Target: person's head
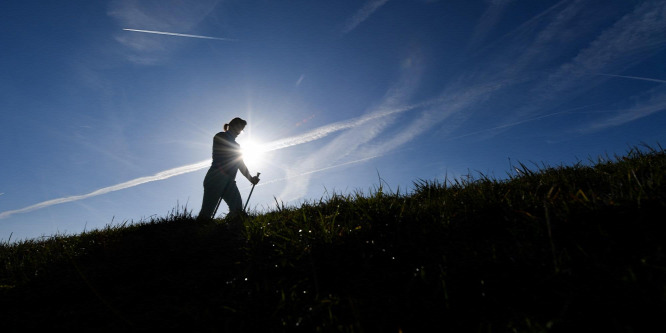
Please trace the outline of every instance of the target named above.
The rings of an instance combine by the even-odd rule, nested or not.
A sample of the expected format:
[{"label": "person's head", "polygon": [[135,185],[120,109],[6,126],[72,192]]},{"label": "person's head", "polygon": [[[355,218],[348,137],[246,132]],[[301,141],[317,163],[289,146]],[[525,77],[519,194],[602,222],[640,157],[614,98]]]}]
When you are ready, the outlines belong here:
[{"label": "person's head", "polygon": [[224,125],[224,130],[231,133],[235,137],[237,137],[243,130],[247,123],[246,121],[240,118],[236,117],[230,121],[230,123]]}]

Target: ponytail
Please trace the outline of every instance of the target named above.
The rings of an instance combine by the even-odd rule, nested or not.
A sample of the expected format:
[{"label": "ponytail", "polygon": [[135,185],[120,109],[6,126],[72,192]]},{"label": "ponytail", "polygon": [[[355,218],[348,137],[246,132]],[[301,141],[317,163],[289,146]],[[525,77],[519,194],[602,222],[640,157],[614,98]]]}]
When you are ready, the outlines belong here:
[{"label": "ponytail", "polygon": [[236,117],[230,121],[230,123],[224,125],[224,131],[226,131],[228,130],[230,126],[240,125],[245,126],[247,125],[247,122],[244,120],[238,117]]}]

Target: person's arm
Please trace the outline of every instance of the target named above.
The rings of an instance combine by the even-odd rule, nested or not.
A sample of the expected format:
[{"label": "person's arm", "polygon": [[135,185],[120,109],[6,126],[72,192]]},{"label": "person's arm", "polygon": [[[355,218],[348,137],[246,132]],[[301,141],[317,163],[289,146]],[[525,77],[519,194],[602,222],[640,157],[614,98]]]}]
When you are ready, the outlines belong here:
[{"label": "person's arm", "polygon": [[239,171],[251,182],[252,182],[252,177],[248,169],[244,163],[241,159],[239,167]]},{"label": "person's arm", "polygon": [[239,169],[243,175],[247,178],[249,182],[253,184],[257,184],[259,182],[259,178],[256,176],[252,177],[248,169],[242,160],[241,161],[239,167]]}]

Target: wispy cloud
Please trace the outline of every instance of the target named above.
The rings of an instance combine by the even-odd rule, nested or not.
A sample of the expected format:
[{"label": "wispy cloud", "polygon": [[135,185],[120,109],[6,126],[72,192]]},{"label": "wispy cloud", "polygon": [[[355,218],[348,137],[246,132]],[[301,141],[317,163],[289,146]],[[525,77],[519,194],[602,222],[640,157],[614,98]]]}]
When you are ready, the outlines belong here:
[{"label": "wispy cloud", "polygon": [[[425,133],[429,133],[433,128],[453,132],[469,117],[476,105],[484,101],[494,93],[506,87],[508,81],[494,81],[485,76],[479,80],[463,79],[454,82],[435,98],[416,103],[408,103],[419,90],[419,84],[424,72],[424,63],[417,52],[403,61],[401,76],[387,92],[378,107],[373,108],[364,116],[355,120],[355,122],[332,124],[330,129],[346,130],[298,163],[290,166],[285,170],[288,179],[294,179],[287,183],[279,197],[286,201],[298,200],[305,195],[311,180],[307,170],[320,170],[331,164],[346,163],[346,161],[360,161],[386,155],[404,146]],[[328,128],[319,128],[325,133]],[[317,136],[315,131],[312,136]]]},{"label": "wispy cloud", "polygon": [[664,31],[666,31],[666,2],[646,2],[636,8],[633,12],[626,15],[617,21],[610,27],[597,36],[587,47],[583,49],[570,61],[560,66],[557,71],[550,75],[543,88],[552,95],[561,92],[568,92],[574,90],[580,92],[581,82],[588,82],[589,73],[606,73],[616,71],[634,63],[639,59],[644,59],[665,46],[664,39]]},{"label": "wispy cloud", "polygon": [[[466,73],[457,80],[451,80],[439,97],[407,118],[402,117],[399,128],[390,127],[393,117],[383,118],[383,122],[372,122],[344,133],[289,172],[300,175],[299,167],[315,168],[325,161],[387,154],[433,128],[437,128],[440,132],[453,134],[466,120],[474,116],[482,118],[489,116],[486,112],[498,112],[496,107],[484,108],[484,103],[503,96],[508,91],[520,90],[525,98],[513,100],[514,112],[492,115],[501,121],[495,126],[469,131],[461,135],[449,136],[449,139],[502,132],[518,125],[575,112],[590,105],[562,111],[556,108],[594,86],[590,73],[608,73],[650,56],[664,46],[663,33],[666,29],[666,2],[648,2],[641,4],[596,35],[593,30],[579,31],[582,18],[594,10],[587,2],[564,0],[550,7],[530,19],[496,45],[500,52],[488,52],[488,67],[479,66],[476,72]],[[618,125],[664,110],[664,96],[656,94],[651,98],[605,121],[597,122],[594,127],[598,129]],[[492,2],[477,28],[474,43],[481,43],[491,26],[496,23],[509,1]],[[306,176],[290,183],[283,195],[292,197],[304,193],[309,180]],[[564,55],[573,51],[572,46],[585,45],[587,39],[587,45],[567,61]],[[410,95],[393,93],[385,99],[405,100]],[[630,78],[662,83],[659,79],[625,77]],[[362,17],[362,10],[356,16]]]},{"label": "wispy cloud", "polygon": [[358,163],[367,161],[381,156],[379,155],[373,155],[375,156],[370,156],[338,164],[318,169],[306,171],[302,173],[298,174],[293,174],[289,176],[258,183],[257,186],[261,186],[279,182],[292,179],[298,177],[306,176],[312,174],[329,170]]},{"label": "wispy cloud", "polygon": [[[666,2],[649,1],[639,4],[630,12],[617,19],[613,17],[595,17],[599,30],[585,29],[581,21],[597,8],[584,1],[562,1],[524,23],[517,29],[502,38],[502,42],[497,44],[498,52],[489,56],[488,63],[495,64],[494,71],[481,67],[475,75],[478,81],[495,80],[507,82],[508,89],[519,89],[524,97],[515,101],[512,112],[504,114],[504,123],[518,123],[524,120],[555,112],[558,107],[597,87],[601,82],[595,79],[596,75],[616,76],[608,73],[622,72],[631,66],[654,55],[665,47],[663,33],[666,29]],[[657,79],[621,76],[617,77],[663,83]],[[622,123],[617,121],[607,122],[605,126]],[[575,54],[567,59],[567,54]]]},{"label": "wispy cloud", "polygon": [[[393,86],[389,89],[377,107],[372,108],[362,117],[356,119],[352,122],[340,122],[326,128],[319,128],[324,132],[331,130],[346,130],[328,143],[298,163],[290,166],[285,171],[288,178],[293,178],[285,187],[279,197],[287,201],[300,199],[306,192],[311,179],[307,171],[321,169],[329,165],[381,155],[374,149],[366,149],[369,145],[373,145],[381,135],[391,129],[397,118],[406,111],[417,112],[421,109],[432,105],[438,101],[428,101],[405,106],[399,105],[408,105],[412,95],[417,90],[419,81],[422,75],[422,65],[417,53],[403,62],[401,75]],[[314,132],[310,134],[314,137],[318,134]]]},{"label": "wispy cloud", "polygon": [[107,14],[118,22],[120,26],[131,27],[148,27],[152,30],[163,31],[188,31],[201,22],[210,12],[216,8],[219,0],[199,0],[195,2],[185,2],[177,0],[143,1],[125,0],[110,0]]},{"label": "wispy cloud", "polygon": [[359,25],[366,20],[377,10],[388,2],[388,0],[372,0],[368,2],[349,19],[346,23],[343,29],[343,34],[347,34],[353,30]]},{"label": "wispy cloud", "polygon": [[516,126],[536,121],[543,119],[565,114],[570,114],[578,110],[588,108],[594,105],[588,105],[565,110],[537,116],[530,118],[520,120],[509,123],[505,123],[500,125],[488,128],[470,132],[465,133],[460,135],[452,136],[446,138],[447,141],[452,140],[473,136],[476,136],[480,134],[497,131],[500,130],[504,130]]},{"label": "wispy cloud", "polygon": [[[414,114],[409,121],[401,124],[399,130],[383,136],[376,135],[366,140],[357,138],[356,131],[333,142],[324,150],[307,162],[316,165],[316,160],[327,160],[327,156],[344,155],[345,146],[357,151],[355,156],[382,155],[410,142],[420,134],[434,128],[444,133],[452,133],[476,113],[485,109],[478,107],[512,89],[520,89],[527,98],[515,100],[515,112],[497,117],[502,122],[495,126],[448,137],[452,139],[493,132],[497,133],[522,124],[565,114],[572,114],[591,105],[560,111],[556,107],[592,87],[592,78],[589,73],[614,70],[650,56],[664,46],[663,33],[666,29],[666,3],[648,2],[640,5],[596,36],[587,31],[574,35],[572,26],[577,26],[581,18],[591,9],[582,1],[561,1],[526,22],[510,36],[504,36],[505,45],[499,48],[507,51],[489,55],[489,67],[480,67],[477,72],[466,74],[456,82],[451,81],[449,85],[431,105]],[[654,93],[652,97],[609,119],[595,123],[592,128],[599,129],[622,124],[664,110],[666,95]],[[487,25],[492,25],[508,2],[498,2],[492,4],[478,30],[478,38],[482,38]],[[588,46],[583,48],[570,60],[562,63],[562,55],[570,50],[562,50],[563,45],[579,45],[591,36]],[[385,131],[390,128],[373,122],[368,131]],[[627,78],[662,83],[663,80],[647,78],[621,76]],[[534,75],[539,71],[551,74],[547,76]],[[498,112],[496,107],[489,107],[488,111]],[[508,63],[503,67],[497,67],[497,63]],[[487,113],[479,113],[477,117],[486,117]]]},{"label": "wispy cloud", "polygon": [[653,82],[662,83],[666,83],[666,80],[657,79],[651,78],[642,77],[630,76],[619,75],[607,74],[596,74],[598,75],[612,77],[622,78],[640,80]]},{"label": "wispy cloud", "polygon": [[495,0],[489,2],[488,7],[480,19],[471,37],[468,45],[468,49],[473,50],[479,47],[485,40],[487,36],[500,19],[505,9],[513,0]]},{"label": "wispy cloud", "polygon": [[579,130],[581,132],[592,132],[602,130],[607,128],[614,127],[649,116],[655,113],[666,111],[666,87],[660,86],[657,88],[652,90],[647,93],[630,107],[620,109],[613,115],[607,118],[595,121],[595,122]]},{"label": "wispy cloud", "polygon": [[227,41],[236,41],[235,39],[223,38],[198,35],[184,34],[180,33],[176,33],[157,31],[144,30],[134,29],[129,29],[125,28],[124,31],[138,32],[143,33],[156,34],[173,36],[193,38],[206,39],[218,40]]},{"label": "wispy cloud", "polygon": [[[433,128],[440,127],[441,131],[452,132],[458,128],[465,120],[471,116],[469,112],[476,105],[486,100],[486,98],[504,87],[504,83],[500,82],[486,82],[480,84],[464,86],[466,88],[455,87],[442,93],[441,96],[428,103],[426,108],[409,122],[401,126],[400,130],[392,135],[387,140],[375,142],[370,146],[366,147],[362,150],[363,154],[375,155],[376,154],[386,154],[410,142],[424,133],[426,133]],[[446,122],[445,128],[441,128],[444,122]]]},{"label": "wispy cloud", "polygon": [[[571,20],[580,7],[579,3],[572,3],[568,0],[563,0],[539,13],[522,23],[518,27],[484,46],[478,45],[481,50],[476,53],[492,55],[493,62],[506,62],[510,64],[505,71],[513,72],[515,68],[522,69],[543,58],[548,58],[558,52],[548,52],[548,42],[553,40]],[[477,41],[485,33],[481,32],[490,28],[494,24],[493,20],[499,18],[500,13],[490,14],[486,13],[476,26],[475,33]],[[502,7],[490,6],[489,12],[498,12]],[[475,45],[475,40],[472,40],[470,46]]]},{"label": "wispy cloud", "polygon": [[300,85],[304,79],[306,77],[304,76],[306,75],[302,74],[297,81],[295,85],[297,86],[301,86]]},{"label": "wispy cloud", "polygon": [[325,137],[333,133],[348,129],[354,128],[367,123],[371,121],[386,117],[395,114],[411,110],[421,105],[414,105],[390,109],[383,109],[360,117],[345,121],[337,122],[320,127],[301,135],[296,136],[274,141],[266,144],[263,146],[263,150],[267,152],[285,148],[314,141]]}]

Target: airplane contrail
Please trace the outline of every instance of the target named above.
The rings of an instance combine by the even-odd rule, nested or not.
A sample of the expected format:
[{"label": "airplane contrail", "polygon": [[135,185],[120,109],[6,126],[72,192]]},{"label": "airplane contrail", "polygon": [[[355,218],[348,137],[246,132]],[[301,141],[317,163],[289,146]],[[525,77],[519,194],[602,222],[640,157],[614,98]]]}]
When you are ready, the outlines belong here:
[{"label": "airplane contrail", "polygon": [[319,169],[304,172],[297,175],[290,176],[282,178],[270,180],[270,181],[259,183],[255,186],[261,186],[290,179],[293,178],[316,173],[339,167],[353,164],[365,161],[376,158],[383,155],[376,155],[356,160],[350,161],[335,165]]},{"label": "airplane contrail", "polygon": [[[211,159],[163,171],[151,176],[147,176],[138,178],[112,186],[102,188],[86,194],[63,197],[42,202],[19,209],[0,212],[0,220],[16,214],[29,212],[55,205],[81,200],[100,195],[129,188],[146,183],[170,178],[176,176],[204,169],[209,167],[211,163]],[[372,120],[413,109],[425,104],[416,105],[373,113],[360,117],[351,120],[338,122],[323,126],[301,135],[274,141],[263,146],[263,151],[273,151],[317,140],[335,132],[355,127]],[[331,168],[357,162],[359,161],[353,161],[335,166],[308,172],[306,174],[325,170]]]},{"label": "airplane contrail", "polygon": [[126,182],[111,186],[102,188],[86,194],[59,198],[46,201],[39,203],[20,209],[7,211],[0,213],[0,219],[3,219],[18,213],[24,213],[59,204],[80,200],[132,187],[149,182],[166,179],[175,176],[199,170],[208,167],[212,161],[210,160],[203,161],[196,163],[163,171],[151,176],[137,178]]},{"label": "airplane contrail", "polygon": [[605,74],[601,73],[597,75],[599,75],[613,77],[623,78],[640,80],[647,81],[662,83],[666,83],[666,80],[655,79],[651,78],[640,77],[632,76],[625,76],[621,75]]},{"label": "airplane contrail", "polygon": [[263,146],[263,151],[267,152],[270,151],[281,149],[317,140],[337,131],[352,128],[360,125],[372,120],[407,111],[408,111],[427,103],[410,106],[389,110],[372,113],[361,117],[346,121],[338,122],[323,126],[301,135],[274,141]]},{"label": "airplane contrail", "polygon": [[172,36],[185,37],[191,38],[210,39],[216,40],[231,41],[236,41],[235,39],[223,38],[206,36],[176,33],[167,32],[155,31],[148,30],[130,29],[125,28],[121,30],[135,32],[137,32],[155,34],[168,35]]}]

